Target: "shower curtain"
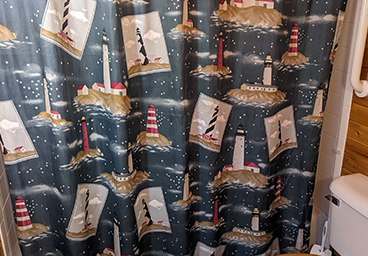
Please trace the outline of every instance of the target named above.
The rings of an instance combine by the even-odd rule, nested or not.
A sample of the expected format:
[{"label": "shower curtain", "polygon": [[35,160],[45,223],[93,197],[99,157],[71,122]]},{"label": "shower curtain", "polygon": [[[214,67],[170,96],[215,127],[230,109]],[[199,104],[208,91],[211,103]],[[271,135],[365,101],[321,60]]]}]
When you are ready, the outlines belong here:
[{"label": "shower curtain", "polygon": [[1,141],[14,211],[13,215],[23,255],[275,255],[282,253],[307,251],[309,242],[311,206],[324,105],[327,95],[332,60],[337,48],[338,30],[346,1],[291,0],[80,0],[16,1],[2,0],[0,10],[0,123]]}]

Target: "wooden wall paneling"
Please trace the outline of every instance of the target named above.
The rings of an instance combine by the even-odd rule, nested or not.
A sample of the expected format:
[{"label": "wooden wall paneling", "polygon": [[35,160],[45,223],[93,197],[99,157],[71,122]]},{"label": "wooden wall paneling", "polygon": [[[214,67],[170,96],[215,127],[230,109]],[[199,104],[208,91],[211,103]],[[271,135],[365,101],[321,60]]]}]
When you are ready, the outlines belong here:
[{"label": "wooden wall paneling", "polygon": [[345,153],[343,159],[343,167],[352,173],[361,173],[368,176],[368,167],[367,169],[368,162],[368,158],[358,153],[353,151],[348,148],[345,148]]},{"label": "wooden wall paneling", "polygon": [[347,136],[346,145],[346,147],[349,147],[355,151],[364,155],[368,157],[368,126],[365,126],[350,120],[349,125]]},{"label": "wooden wall paneling", "polygon": [[368,80],[368,68],[362,68],[361,73],[360,79],[363,80]]},{"label": "wooden wall paneling", "polygon": [[[353,96],[353,100],[352,102],[359,105],[364,106],[368,108],[368,99],[367,97],[363,98],[359,98],[354,92]],[[367,78],[366,80],[368,80]]]},{"label": "wooden wall paneling", "polygon": [[[341,175],[346,175],[359,172],[368,175],[368,171],[366,167],[368,163],[368,97],[364,98],[359,98],[354,93],[351,108],[349,124],[347,137],[345,146],[345,150],[343,160]],[[365,44],[365,51],[363,55],[363,60],[360,79],[364,80],[368,80],[368,34]]]},{"label": "wooden wall paneling", "polygon": [[[351,108],[349,124],[347,137],[346,142],[342,168],[341,175],[346,175],[354,173],[362,173],[368,176],[368,171],[366,167],[368,163],[368,97],[364,98],[359,98],[354,94],[352,103]],[[368,40],[366,40],[365,45],[365,51],[363,56],[363,60],[361,72],[361,80],[368,80]]]},{"label": "wooden wall paneling", "polygon": [[346,140],[346,146],[345,151],[357,153],[362,155],[362,157],[366,157],[368,160],[368,147],[367,145],[355,140],[348,137]]},{"label": "wooden wall paneling", "polygon": [[350,120],[363,125],[368,126],[368,107],[363,106],[355,103],[353,101],[351,108],[350,116]]},{"label": "wooden wall paneling", "polygon": [[0,238],[0,256],[5,256],[5,254],[3,248],[2,241],[1,240],[1,236]]},{"label": "wooden wall paneling", "polygon": [[368,80],[368,40],[366,40],[365,47],[365,51],[363,57],[363,62],[362,66],[361,75],[360,79],[363,80]]},{"label": "wooden wall paneling", "polygon": [[367,62],[368,58],[368,52],[366,47],[365,49],[365,53],[364,51],[363,59],[362,68],[368,68],[368,60]]},{"label": "wooden wall paneling", "polygon": [[348,170],[344,168],[342,168],[341,172],[341,176],[348,175],[352,174],[353,173]]}]

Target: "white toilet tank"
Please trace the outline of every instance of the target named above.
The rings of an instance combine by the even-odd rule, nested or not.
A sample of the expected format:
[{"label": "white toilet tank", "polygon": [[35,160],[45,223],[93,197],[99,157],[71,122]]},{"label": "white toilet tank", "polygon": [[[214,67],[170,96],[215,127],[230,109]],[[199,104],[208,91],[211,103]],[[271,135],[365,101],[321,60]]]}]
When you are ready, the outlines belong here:
[{"label": "white toilet tank", "polygon": [[362,174],[353,174],[351,175],[343,176],[336,179],[331,183],[330,188],[333,194],[340,202],[340,206],[336,206],[335,204],[331,204],[330,217],[330,245],[342,256],[368,256],[368,177]]}]

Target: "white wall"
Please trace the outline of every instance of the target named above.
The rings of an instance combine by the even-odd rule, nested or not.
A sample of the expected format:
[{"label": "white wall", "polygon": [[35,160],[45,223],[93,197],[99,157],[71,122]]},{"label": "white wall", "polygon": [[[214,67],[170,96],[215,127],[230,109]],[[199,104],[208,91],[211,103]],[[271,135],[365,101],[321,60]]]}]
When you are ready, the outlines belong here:
[{"label": "white wall", "polygon": [[19,246],[15,224],[13,214],[13,204],[10,197],[9,192],[8,181],[6,176],[2,153],[0,153],[0,234],[1,238],[5,251],[6,256],[22,256]]},{"label": "white wall", "polygon": [[[363,0],[349,0],[346,10],[344,24],[343,24],[339,46],[334,65],[329,87],[329,91],[323,121],[316,177],[315,189],[313,197],[313,208],[311,230],[311,244],[321,244],[321,235],[324,222],[328,219],[330,202],[324,197],[330,193],[329,186],[332,180],[340,176],[342,165],[351,105],[353,94],[350,79],[354,46],[357,38],[357,26],[353,26],[360,20],[359,14],[360,6]],[[363,35],[365,43],[366,35]],[[328,224],[333,226],[333,223]]]}]

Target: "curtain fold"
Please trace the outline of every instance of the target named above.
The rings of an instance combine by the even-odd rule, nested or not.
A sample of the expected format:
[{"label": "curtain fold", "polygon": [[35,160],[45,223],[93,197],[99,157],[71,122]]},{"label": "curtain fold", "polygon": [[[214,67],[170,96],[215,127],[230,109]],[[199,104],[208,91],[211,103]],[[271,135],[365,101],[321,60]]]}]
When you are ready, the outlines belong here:
[{"label": "curtain fold", "polygon": [[20,1],[0,1],[0,125],[1,141],[20,244],[23,255],[246,255],[277,255],[281,253],[305,252],[309,247],[311,205],[322,122],[332,62],[338,43],[335,33],[343,17],[346,1],[288,0],[220,0],[207,1],[185,0],[78,0]]}]

